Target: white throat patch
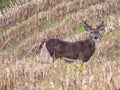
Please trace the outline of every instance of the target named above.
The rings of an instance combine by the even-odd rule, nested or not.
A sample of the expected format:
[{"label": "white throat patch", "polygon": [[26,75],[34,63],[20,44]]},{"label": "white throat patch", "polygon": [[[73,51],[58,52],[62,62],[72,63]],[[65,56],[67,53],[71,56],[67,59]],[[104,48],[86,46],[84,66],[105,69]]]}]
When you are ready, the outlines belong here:
[{"label": "white throat patch", "polygon": [[99,43],[99,41],[95,41],[95,47],[97,50]]}]

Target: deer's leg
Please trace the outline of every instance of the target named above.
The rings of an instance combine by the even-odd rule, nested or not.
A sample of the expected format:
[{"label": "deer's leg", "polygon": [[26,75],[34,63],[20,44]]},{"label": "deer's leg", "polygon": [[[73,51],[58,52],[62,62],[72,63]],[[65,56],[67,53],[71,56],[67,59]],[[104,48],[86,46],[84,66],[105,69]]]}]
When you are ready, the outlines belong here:
[{"label": "deer's leg", "polygon": [[55,61],[56,57],[56,53],[54,51],[53,53],[53,63]]},{"label": "deer's leg", "polygon": [[79,63],[82,67],[83,66],[83,62],[84,63],[82,59],[83,59],[83,54],[80,52],[78,57]]}]

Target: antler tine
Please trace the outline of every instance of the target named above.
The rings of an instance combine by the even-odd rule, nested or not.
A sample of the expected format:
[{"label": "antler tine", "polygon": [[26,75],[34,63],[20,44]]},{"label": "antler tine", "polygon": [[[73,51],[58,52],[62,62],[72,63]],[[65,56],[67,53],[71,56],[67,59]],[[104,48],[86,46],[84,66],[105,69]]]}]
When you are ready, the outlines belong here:
[{"label": "antler tine", "polygon": [[87,24],[87,20],[85,20],[84,22],[87,26],[91,27]]},{"label": "antler tine", "polygon": [[102,22],[99,26],[103,25],[104,21],[102,19]]},{"label": "antler tine", "polygon": [[104,23],[103,19],[101,25]]},{"label": "antler tine", "polygon": [[101,27],[99,26],[103,25],[104,21],[102,19],[102,23],[98,26],[96,27]]}]

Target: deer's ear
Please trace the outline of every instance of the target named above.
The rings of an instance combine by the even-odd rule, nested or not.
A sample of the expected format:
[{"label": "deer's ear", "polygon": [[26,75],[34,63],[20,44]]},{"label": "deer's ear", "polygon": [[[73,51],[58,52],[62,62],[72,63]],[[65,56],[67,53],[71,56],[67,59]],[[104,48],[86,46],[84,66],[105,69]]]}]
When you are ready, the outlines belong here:
[{"label": "deer's ear", "polygon": [[105,25],[101,25],[99,26],[98,27],[99,32],[100,31],[105,29]]},{"label": "deer's ear", "polygon": [[84,26],[84,28],[86,31],[90,31],[92,29],[88,26]]}]

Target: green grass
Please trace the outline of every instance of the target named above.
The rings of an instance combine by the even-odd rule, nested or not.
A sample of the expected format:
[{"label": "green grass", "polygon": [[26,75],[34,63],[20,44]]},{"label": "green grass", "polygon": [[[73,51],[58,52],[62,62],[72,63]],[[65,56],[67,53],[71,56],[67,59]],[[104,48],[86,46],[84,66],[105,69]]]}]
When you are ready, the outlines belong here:
[{"label": "green grass", "polygon": [[[113,61],[116,60],[120,60],[120,48],[116,48],[118,49],[112,50],[112,51],[108,53],[107,57],[108,59]],[[115,27],[117,28],[113,31],[107,33],[108,37],[120,36],[120,26],[117,26],[119,27]]]},{"label": "green grass", "polygon": [[17,47],[13,44],[10,44],[10,46],[6,48],[7,53],[8,52],[12,51]]},{"label": "green grass", "polygon": [[42,28],[44,29],[48,29],[52,28],[58,24],[60,23],[57,21],[54,22],[50,22],[49,24],[49,22],[45,24]]},{"label": "green grass", "polygon": [[109,53],[107,57],[110,59],[108,60],[120,60],[120,49],[116,50],[114,50]]},{"label": "green grass", "polygon": [[7,27],[1,27],[0,30],[2,32],[6,32],[8,30]]},{"label": "green grass", "polygon": [[72,64],[69,68],[69,69],[74,70],[83,71],[84,70],[83,66],[82,66],[78,64]]},{"label": "green grass", "polygon": [[14,2],[13,3],[17,0],[0,0],[0,11],[2,11],[4,7],[5,8],[6,6],[10,6],[10,1]]},{"label": "green grass", "polygon": [[6,71],[4,70],[0,70],[0,75],[5,75],[6,73]]},{"label": "green grass", "polygon": [[82,28],[78,28],[74,30],[75,35],[76,34],[81,33],[85,31],[83,26]]},{"label": "green grass", "polygon": [[109,37],[110,36],[113,36],[120,35],[120,26],[118,27],[113,31],[107,33]]}]

